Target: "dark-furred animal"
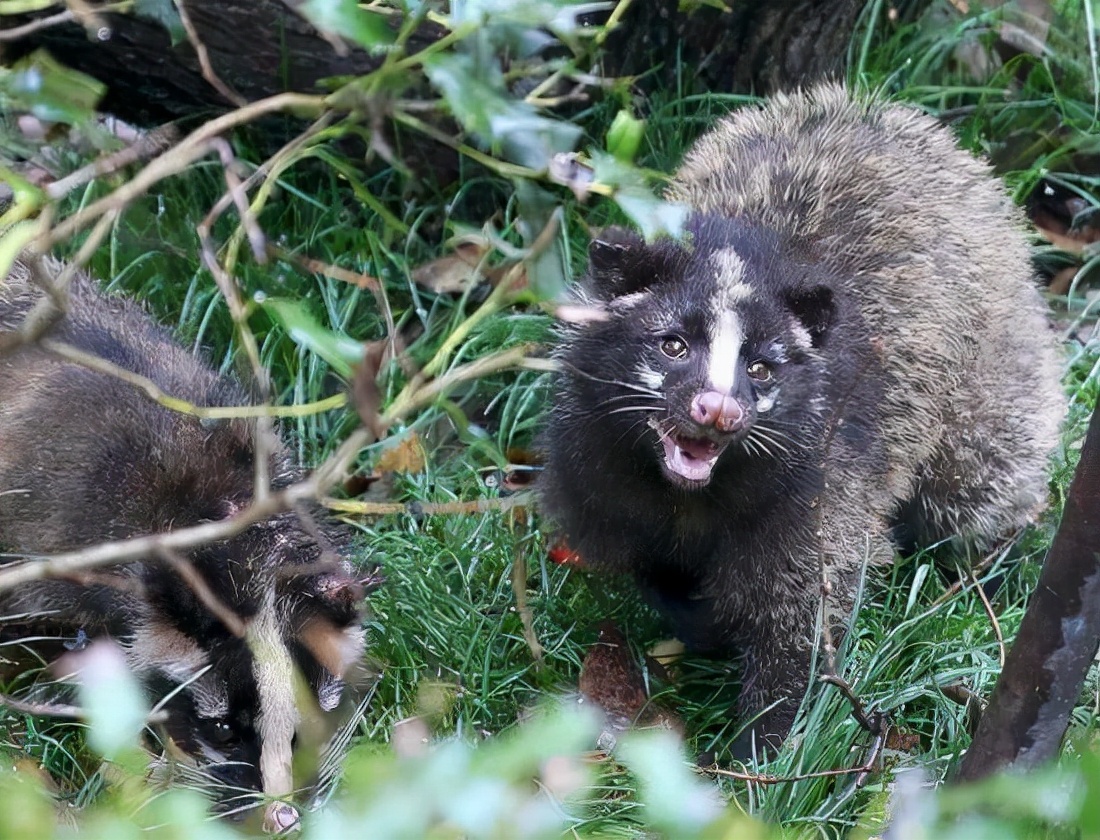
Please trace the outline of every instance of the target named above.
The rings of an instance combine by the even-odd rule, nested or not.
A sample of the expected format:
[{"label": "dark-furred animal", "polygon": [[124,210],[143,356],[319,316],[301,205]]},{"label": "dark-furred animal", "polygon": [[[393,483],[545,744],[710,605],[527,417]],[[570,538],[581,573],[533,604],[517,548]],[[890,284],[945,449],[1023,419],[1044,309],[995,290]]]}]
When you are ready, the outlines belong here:
[{"label": "dark-furred animal", "polygon": [[[252,791],[283,799],[292,793],[291,753],[297,729],[318,712],[333,712],[345,695],[345,677],[358,666],[363,650],[362,581],[346,558],[351,539],[345,527],[319,517],[312,521],[284,512],[228,538],[175,557],[149,556],[133,563],[101,568],[91,577],[37,581],[0,594],[0,632],[7,641],[28,635],[69,641],[110,636],[117,640],[153,703],[163,702],[167,718],[162,733],[220,789],[226,807],[240,808]],[[44,343],[24,345],[0,355],[0,548],[9,563],[227,518],[247,507],[254,495],[254,424],[243,419],[208,421],[162,407],[126,381],[61,358]],[[246,389],[185,351],[134,302],[102,294],[93,280],[78,274],[71,285],[67,313],[45,336],[152,381],[164,393],[199,407],[249,405]],[[26,262],[18,262],[0,286],[0,330],[16,330],[42,295]],[[282,443],[272,440],[269,470],[276,491],[301,478]],[[243,637],[210,609],[199,588],[181,576],[179,561],[185,562],[222,606],[244,623]],[[274,803],[265,811],[268,828],[283,828],[298,816],[290,805]],[[44,259],[43,269],[56,275],[60,264]]]},{"label": "dark-furred animal", "polygon": [[1031,520],[1047,501],[1047,470],[1064,408],[1056,343],[1035,286],[1021,216],[985,165],[957,147],[948,131],[912,108],[852,96],[828,84],[729,115],[691,148],[665,196],[690,208],[684,238],[647,242],[623,228],[605,231],[590,246],[590,267],[576,294],[588,315],[563,328],[555,393],[542,439],[547,469],[540,480],[543,509],[587,566],[632,576],[691,647],[744,654],[740,713],[758,715],[751,734],[772,744],[786,736],[807,687],[819,616],[838,628],[849,617],[862,568],[894,557],[893,536],[925,546],[941,540],[986,545]]}]

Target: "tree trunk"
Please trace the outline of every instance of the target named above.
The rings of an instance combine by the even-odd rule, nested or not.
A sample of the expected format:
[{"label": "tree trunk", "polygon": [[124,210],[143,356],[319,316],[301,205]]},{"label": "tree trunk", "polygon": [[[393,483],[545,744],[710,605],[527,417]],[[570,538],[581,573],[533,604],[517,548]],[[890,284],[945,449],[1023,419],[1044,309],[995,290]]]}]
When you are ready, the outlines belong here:
[{"label": "tree trunk", "polygon": [[1056,758],[1074,706],[1079,698],[1086,675],[1100,644],[1100,411],[1094,411],[1078,465],[1066,499],[1062,521],[1046,558],[1041,576],[990,702],[957,777],[963,782],[982,778],[1009,764],[1023,771]]},{"label": "tree trunk", "polygon": [[[764,93],[842,74],[850,41],[865,0],[729,0],[727,12],[706,5],[680,12],[678,0],[636,0],[605,46],[606,71],[614,75],[645,75],[640,83],[677,81],[681,91]],[[98,14],[95,20],[43,26],[14,40],[0,41],[12,58],[43,46],[60,62],[97,78],[109,86],[103,109],[134,123],[147,125],[192,115],[206,115],[230,107],[230,101],[203,75],[194,46],[185,38],[174,44],[161,22],[131,14]],[[379,59],[351,46],[341,54],[290,8],[293,0],[186,0],[184,6],[216,76],[245,99],[254,100],[285,90],[311,92],[320,78],[366,73],[378,66]],[[410,47],[415,48],[441,36],[439,27],[423,26]],[[8,28],[35,18],[5,18],[1,22]],[[40,13],[43,19],[56,9]]]},{"label": "tree trunk", "polygon": [[769,94],[779,90],[806,85],[822,78],[842,79],[847,59],[848,47],[866,0],[728,0],[725,11],[708,4],[685,4],[675,0],[635,0],[622,25],[609,40],[607,66],[611,76],[648,74],[647,78],[671,90]]},{"label": "tree trunk", "polygon": [[[109,87],[101,109],[138,125],[149,125],[192,115],[208,116],[232,107],[232,103],[203,75],[196,50],[186,38],[173,45],[168,30],[160,22],[130,14],[99,14],[85,26],[71,21],[35,30],[9,44],[11,59],[43,46],[61,63],[97,78]],[[187,0],[185,7],[200,42],[209,54],[210,65],[218,79],[246,100],[256,100],[284,91],[312,92],[320,78],[365,74],[376,68],[382,60],[350,46],[342,54],[282,0]],[[433,27],[425,27],[412,47],[440,37]],[[10,29],[10,18],[0,19]],[[22,25],[34,18],[21,18]],[[41,14],[47,18],[55,9]]]}]

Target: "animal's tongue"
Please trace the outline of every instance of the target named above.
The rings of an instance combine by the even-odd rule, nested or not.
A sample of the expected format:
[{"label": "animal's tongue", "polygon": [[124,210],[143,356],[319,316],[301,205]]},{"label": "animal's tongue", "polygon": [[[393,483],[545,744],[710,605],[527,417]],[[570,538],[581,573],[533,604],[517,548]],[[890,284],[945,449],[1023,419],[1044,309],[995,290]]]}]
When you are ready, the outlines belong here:
[{"label": "animal's tongue", "polygon": [[670,471],[690,481],[705,481],[709,479],[713,467],[720,452],[719,445],[709,440],[689,438],[671,435],[663,439],[666,465]]}]

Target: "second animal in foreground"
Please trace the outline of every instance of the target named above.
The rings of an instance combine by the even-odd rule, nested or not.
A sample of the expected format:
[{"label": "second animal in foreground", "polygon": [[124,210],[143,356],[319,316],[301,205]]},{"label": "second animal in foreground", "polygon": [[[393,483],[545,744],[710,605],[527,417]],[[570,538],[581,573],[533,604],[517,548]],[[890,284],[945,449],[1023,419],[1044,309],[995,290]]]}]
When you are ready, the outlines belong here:
[{"label": "second animal in foreground", "polygon": [[1022,220],[997,181],[935,121],[910,108],[852,97],[838,86],[825,86],[733,114],[692,147],[666,196],[691,208],[684,240],[646,243],[634,233],[614,228],[595,239],[577,300],[593,316],[564,328],[558,358],[562,367],[542,441],[547,461],[540,492],[545,511],[587,566],[632,576],[688,644],[696,649],[743,654],[741,709],[757,738],[773,745],[787,736],[807,686],[819,617],[839,630],[849,617],[862,568],[893,558],[895,537],[908,546],[950,539],[983,546],[1030,521],[1046,503],[1048,462],[1063,414],[1056,344],[1033,280]]},{"label": "second animal in foreground", "polygon": [[[325,519],[288,511],[251,526],[238,535],[179,554],[164,551],[72,578],[27,583],[0,595],[0,636],[9,643],[25,637],[47,657],[86,638],[112,637],[122,644],[130,667],[167,716],[161,731],[171,754],[186,758],[229,809],[242,810],[255,804],[258,793],[275,800],[264,810],[267,829],[285,829],[297,821],[297,810],[285,800],[295,792],[291,752],[300,731],[317,732],[316,722],[346,703],[364,648],[362,601],[365,585],[347,559],[351,539],[347,528]],[[169,395],[197,406],[241,406],[251,401],[243,388],[185,351],[135,303],[102,295],[93,280],[78,274],[71,287],[68,312],[40,345],[27,345],[0,357],[0,552],[32,558],[224,519],[248,507],[254,492],[254,424],[244,420],[205,420],[160,406],[127,382],[61,357],[54,348],[63,345],[147,379]],[[30,280],[31,265],[20,262],[0,284],[0,330],[17,329],[44,293]],[[267,467],[274,491],[301,478],[282,443],[272,440]],[[55,274],[61,266],[44,259],[44,269]]]}]

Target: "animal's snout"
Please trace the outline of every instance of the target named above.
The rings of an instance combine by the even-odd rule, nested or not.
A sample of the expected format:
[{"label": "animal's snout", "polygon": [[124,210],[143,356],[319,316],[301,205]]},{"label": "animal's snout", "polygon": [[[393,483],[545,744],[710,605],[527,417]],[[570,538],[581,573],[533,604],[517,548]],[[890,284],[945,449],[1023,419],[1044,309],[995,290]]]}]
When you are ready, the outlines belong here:
[{"label": "animal's snout", "polygon": [[691,416],[694,421],[704,426],[711,426],[723,433],[737,432],[745,423],[745,411],[735,397],[712,390],[699,393],[692,399]]}]

